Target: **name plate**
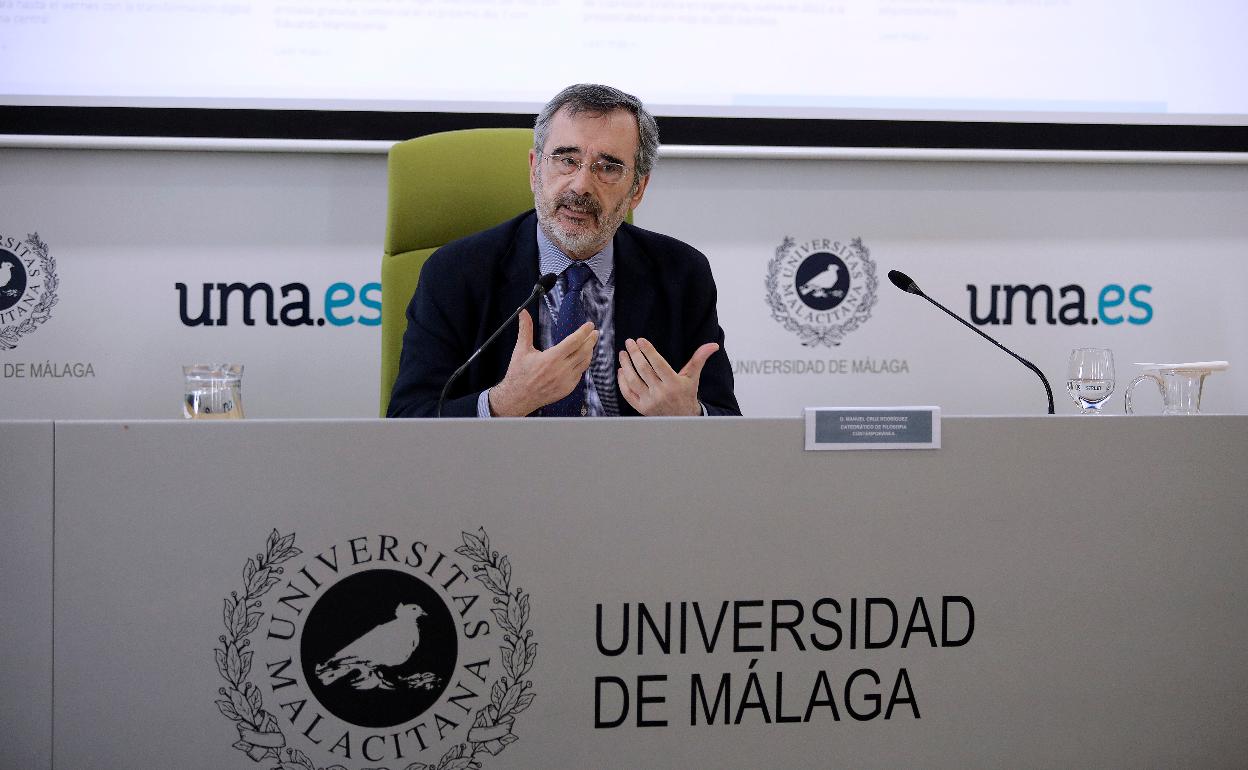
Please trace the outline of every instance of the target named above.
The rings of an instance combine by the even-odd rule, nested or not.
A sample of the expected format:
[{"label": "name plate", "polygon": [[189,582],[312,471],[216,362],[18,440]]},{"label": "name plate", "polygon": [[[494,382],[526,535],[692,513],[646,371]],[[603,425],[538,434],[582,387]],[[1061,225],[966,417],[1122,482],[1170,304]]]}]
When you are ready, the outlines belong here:
[{"label": "name plate", "polygon": [[805,449],[810,450],[905,449],[940,449],[940,408],[933,406],[916,407],[809,407],[804,410],[806,429]]}]

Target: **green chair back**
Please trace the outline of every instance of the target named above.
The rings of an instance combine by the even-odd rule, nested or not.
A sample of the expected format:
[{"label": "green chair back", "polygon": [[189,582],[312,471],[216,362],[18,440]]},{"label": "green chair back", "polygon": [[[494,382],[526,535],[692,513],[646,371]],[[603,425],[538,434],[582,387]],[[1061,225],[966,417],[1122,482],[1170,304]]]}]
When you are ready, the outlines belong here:
[{"label": "green chair back", "polygon": [[473,129],[433,134],[398,143],[389,151],[387,224],[381,272],[382,298],[380,413],[384,417],[395,378],[406,324],[405,312],[416,287],[421,266],[436,249],[449,242],[499,224],[533,207],[533,197],[528,181],[528,152],[534,144],[532,129]]}]

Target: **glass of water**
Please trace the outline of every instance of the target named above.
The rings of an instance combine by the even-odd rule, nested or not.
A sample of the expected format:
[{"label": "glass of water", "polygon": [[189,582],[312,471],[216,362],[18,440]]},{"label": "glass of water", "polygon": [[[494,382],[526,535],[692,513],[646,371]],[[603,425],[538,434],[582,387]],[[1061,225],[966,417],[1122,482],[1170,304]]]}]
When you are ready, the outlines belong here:
[{"label": "glass of water", "polygon": [[1104,348],[1078,348],[1071,351],[1067,372],[1067,389],[1071,397],[1080,408],[1082,414],[1101,414],[1101,408],[1115,388],[1115,372],[1112,351]]},{"label": "glass of water", "polygon": [[240,419],[244,417],[241,399],[241,378],[243,367],[239,364],[197,364],[183,367],[185,385],[183,403],[183,417],[190,419]]}]

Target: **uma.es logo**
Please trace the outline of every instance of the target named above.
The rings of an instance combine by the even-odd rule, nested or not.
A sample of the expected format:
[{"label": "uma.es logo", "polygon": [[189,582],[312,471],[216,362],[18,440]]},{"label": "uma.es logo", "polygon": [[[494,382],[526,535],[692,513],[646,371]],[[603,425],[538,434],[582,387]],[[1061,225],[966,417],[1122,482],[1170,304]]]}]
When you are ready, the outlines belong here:
[{"label": "uma.es logo", "polygon": [[[270,326],[345,326],[357,323],[366,326],[379,326],[381,321],[381,285],[376,282],[367,283],[356,289],[351,283],[335,282],[317,297],[319,314],[314,314],[312,292],[306,284],[298,282],[287,283],[275,289],[270,283],[203,283],[199,292],[198,307],[191,308],[196,301],[186,283],[177,282],[179,317],[185,326],[225,326],[241,317],[243,325],[254,326],[258,319]],[[366,312],[357,313],[357,302]]]},{"label": "uma.es logo", "polygon": [[1029,325],[1041,323],[1052,325],[1116,325],[1124,323],[1135,325],[1149,324],[1154,315],[1153,306],[1148,300],[1153,287],[1147,284],[1137,284],[1127,288],[1115,282],[1104,286],[1096,293],[1094,302],[1089,304],[1089,293],[1080,285],[1070,284],[1055,290],[1047,284],[993,284],[985,291],[972,284],[968,284],[970,320],[977,325],[1011,325],[1021,318]]}]

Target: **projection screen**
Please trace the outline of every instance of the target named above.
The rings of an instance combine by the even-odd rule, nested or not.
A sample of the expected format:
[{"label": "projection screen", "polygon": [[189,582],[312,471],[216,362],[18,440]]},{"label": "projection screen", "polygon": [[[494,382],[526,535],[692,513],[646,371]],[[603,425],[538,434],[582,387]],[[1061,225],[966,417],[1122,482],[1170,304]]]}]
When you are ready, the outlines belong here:
[{"label": "projection screen", "polygon": [[766,0],[342,0],[199,2],[182,0],[0,0],[0,133],[392,139],[469,125],[527,125],[543,101],[569,82],[606,82],[637,94],[660,116],[666,143],[994,147],[1248,151],[1248,48],[1241,39],[1248,26],[1248,4],[1242,0],[838,0],[827,2]]}]

